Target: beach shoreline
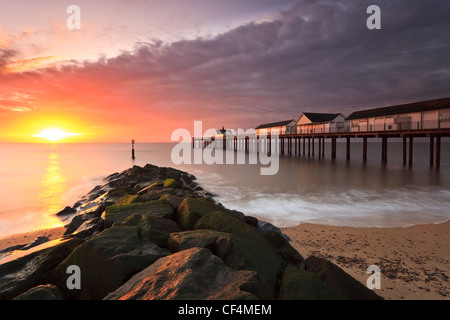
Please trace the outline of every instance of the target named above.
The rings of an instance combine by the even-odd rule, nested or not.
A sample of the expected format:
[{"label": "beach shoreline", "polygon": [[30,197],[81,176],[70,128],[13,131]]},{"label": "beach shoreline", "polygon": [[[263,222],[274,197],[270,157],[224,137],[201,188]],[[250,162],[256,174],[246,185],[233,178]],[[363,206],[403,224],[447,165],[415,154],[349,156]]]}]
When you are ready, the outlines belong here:
[{"label": "beach shoreline", "polygon": [[450,300],[450,258],[448,254],[450,250],[450,221],[438,224],[427,224],[401,228],[362,228],[330,226],[313,224],[303,224],[290,228],[281,229],[290,239],[293,247],[306,257],[312,255],[326,259],[334,263],[356,279],[365,285],[369,276],[366,269],[373,264],[381,268],[381,290],[376,290],[377,294],[388,300]]},{"label": "beach shoreline", "polygon": [[61,238],[66,230],[66,227],[59,227],[55,228],[51,228],[31,231],[22,233],[18,233],[10,235],[4,237],[0,237],[0,251],[14,246],[21,245],[25,245],[29,243],[38,237],[47,237],[51,240],[55,240]]},{"label": "beach shoreline", "polygon": [[[401,228],[362,228],[333,226],[305,223],[294,227],[282,228],[282,232],[290,238],[290,244],[305,257],[312,255],[326,259],[334,263],[360,282],[365,284],[370,275],[365,272],[370,265],[377,265],[381,270],[381,290],[376,290],[377,294],[388,300],[450,300],[450,258],[448,254],[450,250],[450,221],[439,224],[427,224]],[[17,245],[27,244],[39,236],[46,236],[53,240],[62,237],[66,229],[64,226],[58,228],[39,230],[24,233],[20,233],[0,238],[0,250]]]}]

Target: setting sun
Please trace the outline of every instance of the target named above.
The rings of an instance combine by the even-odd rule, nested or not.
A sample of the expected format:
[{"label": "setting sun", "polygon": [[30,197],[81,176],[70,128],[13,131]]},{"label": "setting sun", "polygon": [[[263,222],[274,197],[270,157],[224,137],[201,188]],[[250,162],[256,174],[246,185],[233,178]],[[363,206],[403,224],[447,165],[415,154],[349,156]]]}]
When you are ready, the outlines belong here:
[{"label": "setting sun", "polygon": [[42,131],[38,134],[34,135],[34,137],[42,138],[53,142],[58,141],[62,139],[74,136],[77,136],[81,134],[74,133],[70,133],[60,129],[54,128],[50,128]]}]

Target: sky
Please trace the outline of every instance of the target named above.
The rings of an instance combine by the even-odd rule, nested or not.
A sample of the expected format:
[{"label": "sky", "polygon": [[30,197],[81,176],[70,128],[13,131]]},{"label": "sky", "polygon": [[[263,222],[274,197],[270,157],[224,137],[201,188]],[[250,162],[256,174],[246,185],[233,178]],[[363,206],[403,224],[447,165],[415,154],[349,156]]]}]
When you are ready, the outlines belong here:
[{"label": "sky", "polygon": [[[226,127],[248,129],[260,124],[298,118],[302,112],[341,112],[347,115],[354,111],[450,96],[450,2],[443,0],[245,0],[66,0],[9,1],[0,0],[0,142],[40,142],[39,133],[47,128],[59,128],[72,134],[66,142],[128,142],[132,139],[141,142],[169,142],[173,131],[182,128],[193,132],[194,121],[203,121],[203,129]],[[75,3],[81,9],[81,28],[73,31],[67,27],[67,8]],[[366,11],[371,4],[381,8],[381,30],[369,30],[366,23],[369,16]]]}]

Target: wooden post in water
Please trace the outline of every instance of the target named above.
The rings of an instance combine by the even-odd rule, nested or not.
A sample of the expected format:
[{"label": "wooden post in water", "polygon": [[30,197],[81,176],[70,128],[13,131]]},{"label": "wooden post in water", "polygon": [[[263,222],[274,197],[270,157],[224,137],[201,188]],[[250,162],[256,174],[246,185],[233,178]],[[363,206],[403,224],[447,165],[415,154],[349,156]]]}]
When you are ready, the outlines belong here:
[{"label": "wooden post in water", "polygon": [[309,136],[308,141],[308,157],[312,156],[311,155],[311,139]]},{"label": "wooden post in water", "polygon": [[436,139],[436,170],[440,170],[441,154],[441,136],[437,136]]},{"label": "wooden post in water", "polygon": [[349,161],[351,157],[350,152],[350,145],[351,141],[350,137],[347,137],[347,141],[346,156],[347,161]]},{"label": "wooden post in water", "polygon": [[335,158],[336,160],[336,137],[332,137],[332,151],[331,153],[333,161]]},{"label": "wooden post in water", "polygon": [[366,163],[367,163],[367,159],[368,159],[367,155],[368,139],[369,138],[365,137],[363,139],[363,162]]},{"label": "wooden post in water", "polygon": [[433,168],[434,166],[434,138],[432,135],[430,138],[430,167]]},{"label": "wooden post in water", "polygon": [[325,135],[322,139],[322,158],[325,158]]},{"label": "wooden post in water", "polygon": [[413,148],[414,138],[411,136],[409,140],[409,167],[412,168],[413,164]]},{"label": "wooden post in water", "polygon": [[135,154],[135,140],[132,140],[132,160],[135,160],[136,159]]},{"label": "wooden post in water", "polygon": [[319,158],[321,158],[322,152],[322,139],[323,138],[319,137]]},{"label": "wooden post in water", "polygon": [[403,165],[406,166],[407,162],[407,138],[405,137],[403,137]]}]

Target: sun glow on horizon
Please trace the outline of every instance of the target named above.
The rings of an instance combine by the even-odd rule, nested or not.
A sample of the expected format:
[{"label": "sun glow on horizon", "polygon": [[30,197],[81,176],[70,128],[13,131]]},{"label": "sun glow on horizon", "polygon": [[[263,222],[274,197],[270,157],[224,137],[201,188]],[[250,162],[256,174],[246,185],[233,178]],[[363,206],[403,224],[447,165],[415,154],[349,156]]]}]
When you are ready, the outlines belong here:
[{"label": "sun glow on horizon", "polygon": [[50,128],[42,130],[39,134],[32,135],[35,137],[45,139],[49,141],[55,142],[69,137],[79,136],[82,134],[76,133],[70,133],[60,129],[56,128]]}]

